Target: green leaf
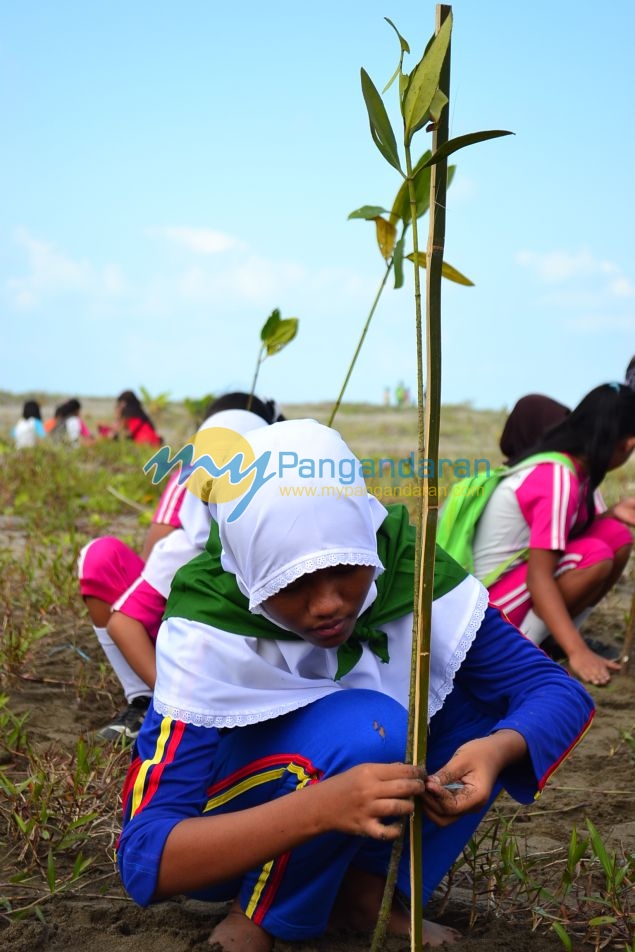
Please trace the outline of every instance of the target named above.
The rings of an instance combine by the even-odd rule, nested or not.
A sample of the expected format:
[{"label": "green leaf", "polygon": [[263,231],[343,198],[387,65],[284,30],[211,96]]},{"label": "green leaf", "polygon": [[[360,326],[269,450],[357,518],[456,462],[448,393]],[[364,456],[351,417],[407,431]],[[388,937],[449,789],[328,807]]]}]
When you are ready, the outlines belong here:
[{"label": "green leaf", "polygon": [[279,309],[275,309],[273,311],[261,329],[260,337],[262,342],[266,343],[267,339],[274,333],[280,322],[281,318]]},{"label": "green leaf", "polygon": [[614,876],[614,886],[615,890],[618,890],[627,874],[630,875],[629,865],[628,864],[618,868]]},{"label": "green leaf", "polygon": [[348,220],[357,219],[372,220],[381,215],[387,213],[386,209],[379,206],[365,205],[348,214]]},{"label": "green leaf", "polygon": [[[417,218],[426,211],[429,206],[430,172],[425,166],[432,154],[428,149],[420,158],[413,171],[413,176],[417,198]],[[405,180],[400,186],[394,201],[390,215],[390,220],[395,224],[399,219],[406,225],[411,222],[408,180]],[[418,210],[421,203],[421,211]]]},{"label": "green leaf", "polygon": [[593,852],[600,862],[607,877],[609,877],[613,874],[615,866],[615,860],[614,855],[609,856],[608,852],[597,829],[594,825],[591,820],[587,818],[586,824],[590,834],[591,845]]},{"label": "green leaf", "polygon": [[401,237],[396,243],[393,255],[394,283],[394,288],[398,289],[402,287],[404,282],[403,265],[403,256],[405,236],[403,233]]},{"label": "green leaf", "polygon": [[78,818],[70,823],[67,828],[67,832],[78,828],[92,822],[99,817],[99,813],[93,812]]},{"label": "green leaf", "polygon": [[49,889],[52,894],[55,890],[56,878],[55,862],[52,850],[49,849],[47,863],[47,871],[46,876]]},{"label": "green leaf", "polygon": [[449,46],[453,19],[450,13],[429,45],[424,55],[411,74],[409,83],[405,93],[403,108],[405,131],[405,144],[409,145],[414,133],[429,120],[431,106],[438,88],[443,65]]},{"label": "green leaf", "polygon": [[24,820],[20,815],[14,812],[12,815],[19,828],[21,833],[25,835],[29,833],[31,828],[29,822]]},{"label": "green leaf", "polygon": [[383,88],[382,91],[382,95],[388,90],[394,81],[396,77],[400,74],[401,62],[400,62],[390,78]]},{"label": "green leaf", "polygon": [[403,103],[404,96],[410,79],[410,74],[406,73],[401,70],[399,78],[399,99],[400,103]]},{"label": "green leaf", "polygon": [[438,122],[442,112],[449,100],[445,93],[438,88],[434,95],[429,111],[430,117],[434,122]]},{"label": "green leaf", "polygon": [[596,926],[614,924],[618,921],[617,917],[609,915],[605,915],[592,918],[588,922],[588,926]]},{"label": "green leaf", "polygon": [[268,336],[263,338],[268,356],[274,355],[284,348],[288,343],[294,339],[297,333],[299,322],[297,318],[288,318],[283,320],[279,320],[272,332]]},{"label": "green leaf", "polygon": [[71,876],[71,881],[77,880],[81,875],[94,861],[94,857],[84,857],[80,852],[75,859]]},{"label": "green leaf", "polygon": [[560,939],[567,952],[571,952],[572,948],[572,940],[562,925],[557,922],[552,922],[551,927]]},{"label": "green leaf", "polygon": [[[420,158],[413,171],[417,204],[416,209],[417,220],[428,211],[430,198],[430,173],[427,163],[432,153],[428,149]],[[400,187],[394,201],[390,215],[390,219],[394,224],[400,219],[408,226],[411,222],[408,184],[407,179]],[[451,185],[457,167],[453,165],[447,168],[447,188]]]},{"label": "green leaf", "polygon": [[[442,275],[447,279],[464,286],[474,286],[474,283],[450,264],[444,261],[442,264]],[[417,259],[420,268],[427,268],[427,255],[423,252],[419,252]],[[414,252],[406,256],[408,260],[415,262],[415,257]]]},{"label": "green leaf", "polygon": [[367,109],[372,138],[384,158],[396,169],[401,172],[396,140],[383,102],[375,86],[366,71],[362,68],[361,73],[362,90]]},{"label": "green leaf", "polygon": [[405,39],[400,33],[391,19],[387,17],[384,17],[385,21],[391,26],[399,38],[401,50],[402,53],[410,53],[410,49],[409,45]]},{"label": "green leaf", "polygon": [[410,48],[408,43],[399,32],[394,24],[389,18],[384,18],[397,34],[400,42],[400,55],[398,64],[393,74],[382,90],[382,95],[389,89],[397,76],[399,77],[400,102],[404,86],[403,81],[403,74],[402,70],[404,53],[410,53]]},{"label": "green leaf", "polygon": [[[0,789],[2,790],[11,796],[16,796],[18,793],[18,788],[9,779],[4,773],[5,772],[0,772]],[[17,814],[14,815],[17,817]]]},{"label": "green leaf", "polygon": [[460,149],[473,144],[495,138],[515,134],[509,131],[501,130],[492,130],[481,132],[468,134],[450,139],[436,151],[428,161],[428,165],[433,165]]}]

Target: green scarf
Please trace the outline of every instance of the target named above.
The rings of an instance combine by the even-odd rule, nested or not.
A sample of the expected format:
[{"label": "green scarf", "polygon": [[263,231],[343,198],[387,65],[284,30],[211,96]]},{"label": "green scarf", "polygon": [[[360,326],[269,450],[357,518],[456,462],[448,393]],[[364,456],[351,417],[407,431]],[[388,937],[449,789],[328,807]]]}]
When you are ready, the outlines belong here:
[{"label": "green scarf", "polygon": [[[240,592],[234,575],[224,570],[221,564],[221,545],[217,523],[213,520],[206,549],[198,556],[178,570],[174,578],[163,618],[177,617],[199,622],[239,635],[284,640],[301,640],[298,635],[280,628],[263,616],[249,611],[247,598]],[[351,670],[361,657],[364,643],[385,663],[389,662],[386,633],[381,628],[388,623],[413,611],[414,582],[415,528],[409,522],[408,511],[403,505],[388,507],[388,515],[377,531],[377,551],[385,570],[376,580],[377,598],[358,619],[351,637],[338,648],[338,667],[335,680],[339,680]],[[457,586],[468,575],[445,551],[436,547],[433,599],[438,599]]]}]

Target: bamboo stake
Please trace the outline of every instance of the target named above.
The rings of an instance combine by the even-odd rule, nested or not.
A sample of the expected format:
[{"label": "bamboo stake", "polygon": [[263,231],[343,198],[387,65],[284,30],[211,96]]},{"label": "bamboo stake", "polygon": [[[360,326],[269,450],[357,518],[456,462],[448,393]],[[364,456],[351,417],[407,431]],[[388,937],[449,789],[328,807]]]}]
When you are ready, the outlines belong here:
[{"label": "bamboo stake", "polygon": [[[426,268],[426,352],[425,405],[422,353],[422,339],[419,267],[415,263],[415,302],[417,318],[417,335],[419,459],[426,458],[434,462],[433,473],[426,467],[422,482],[417,533],[415,580],[417,584],[413,628],[414,695],[411,699],[410,731],[412,735],[412,756],[415,764],[425,764],[427,752],[427,707],[429,680],[430,646],[438,501],[438,474],[437,470],[440,428],[441,390],[441,284],[445,234],[445,218],[447,179],[447,161],[443,160],[432,166],[430,191],[431,195]],[[415,952],[422,948],[422,879],[422,808],[418,803],[410,826],[411,884],[411,949]],[[433,129],[432,154],[448,140],[449,101]],[[449,99],[450,83],[450,46],[440,76],[439,88]],[[409,182],[414,246],[416,255],[417,243],[416,198],[413,180]],[[435,33],[437,33],[452,11],[450,5],[438,4],[436,8]],[[408,176],[413,173],[408,153]]]}]

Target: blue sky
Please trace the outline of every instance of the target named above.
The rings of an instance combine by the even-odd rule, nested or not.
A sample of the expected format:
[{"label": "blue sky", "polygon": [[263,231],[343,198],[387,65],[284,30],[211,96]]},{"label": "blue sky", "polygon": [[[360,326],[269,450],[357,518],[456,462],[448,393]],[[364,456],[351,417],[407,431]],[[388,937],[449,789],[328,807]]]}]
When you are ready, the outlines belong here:
[{"label": "blue sky", "polygon": [[[179,398],[250,386],[258,349],[260,327],[273,308],[301,320],[297,339],[261,367],[258,391],[284,402],[335,399],[383,272],[372,224],[346,220],[349,212],[364,204],[390,205],[401,180],[372,144],[358,76],[363,65],[381,90],[397,65],[398,42],[383,17],[391,18],[414,50],[404,66],[412,69],[434,28],[435,3],[376,0],[223,4],[214,0],[109,0],[6,0],[0,6],[0,112],[3,130],[0,175],[0,390],[106,395],[141,386]],[[444,283],[442,395],[445,402],[500,409],[528,391],[543,391],[572,404],[597,383],[621,378],[635,347],[634,185],[632,116],[634,5],[630,0],[511,3],[506,0],[456,0],[452,43],[451,136],[495,127],[516,133],[457,153],[455,181],[449,191],[445,258],[475,281],[473,289]],[[381,402],[385,386],[415,385],[414,309],[410,274],[403,290],[386,289],[348,389],[347,400]],[[398,120],[394,87],[385,97],[395,128]],[[419,132],[412,147],[417,155],[428,147],[430,135]]]}]

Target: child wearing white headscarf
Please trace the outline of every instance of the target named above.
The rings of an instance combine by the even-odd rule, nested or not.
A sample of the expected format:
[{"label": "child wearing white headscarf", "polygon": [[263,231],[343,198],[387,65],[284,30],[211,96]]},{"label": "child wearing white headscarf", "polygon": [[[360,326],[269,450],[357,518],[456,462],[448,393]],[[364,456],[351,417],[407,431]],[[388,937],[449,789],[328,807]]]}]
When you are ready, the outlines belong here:
[{"label": "child wearing white headscarf", "polygon": [[[234,899],[231,912],[211,936],[222,947],[268,952],[275,936],[290,941],[321,935],[330,924],[371,930],[378,910],[391,846],[419,796],[423,800],[424,902],[430,897],[503,786],[520,802],[530,803],[591,722],[594,705],[587,692],[489,606],[485,588],[439,549],[436,560],[432,625],[427,771],[404,763],[412,633],[414,534],[403,506],[387,510],[367,492],[359,462],[336,432],[311,420],[281,422],[246,435],[257,463],[254,481],[241,498],[217,503],[206,551],[176,574],[157,644],[157,676],[153,704],[141,730],[124,792],[124,827],[117,852],[122,879],[131,896],[143,905],[182,893],[212,900]],[[407,903],[410,887],[406,849],[398,876],[398,897]],[[410,915],[396,902],[390,928],[407,933]],[[429,944],[453,940],[453,931],[425,925]]]},{"label": "child wearing white headscarf", "polygon": [[[167,482],[155,511],[140,556],[119,538],[108,536],[96,538],[83,547],[78,558],[79,587],[86,604],[97,638],[120,683],[127,702],[125,707],[113,720],[98,731],[97,736],[104,740],[129,741],[136,737],[148,709],[156,675],[155,643],[173,576],[180,567],[199,554],[208,538],[211,518],[208,507],[181,482],[177,471]],[[226,394],[215,400],[208,409],[208,415],[197,431],[201,435],[215,429],[240,435],[283,418],[274,400],[264,401],[255,396],[240,391]]]}]

